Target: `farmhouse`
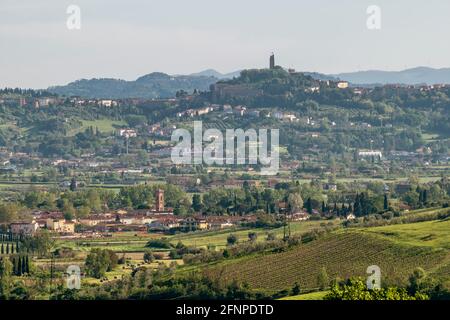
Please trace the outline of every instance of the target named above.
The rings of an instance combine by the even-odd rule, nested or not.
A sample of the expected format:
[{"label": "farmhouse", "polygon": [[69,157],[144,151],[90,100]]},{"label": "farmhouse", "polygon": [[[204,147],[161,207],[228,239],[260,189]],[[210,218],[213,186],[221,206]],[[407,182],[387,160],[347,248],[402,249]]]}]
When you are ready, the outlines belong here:
[{"label": "farmhouse", "polygon": [[156,220],[154,220],[150,223],[148,225],[148,230],[151,231],[168,231],[172,229],[178,228],[180,225],[180,219],[176,217],[170,216],[159,216],[161,217],[156,217]]},{"label": "farmhouse", "polygon": [[143,215],[126,215],[118,217],[117,223],[118,222],[119,222],[124,225],[143,225],[151,223],[154,219],[150,217]]},{"label": "farmhouse", "polygon": [[187,231],[201,230],[205,230],[209,228],[209,225],[205,217],[200,216],[196,216],[194,217],[188,217],[183,220],[181,224],[181,228]]},{"label": "farmhouse", "polygon": [[9,227],[12,234],[19,235],[33,235],[39,228],[39,224],[35,221],[31,222],[19,222],[11,223]]},{"label": "farmhouse", "polygon": [[47,219],[46,224],[47,229],[58,233],[71,234],[75,233],[75,223],[71,221],[68,221],[64,219]]},{"label": "farmhouse", "polygon": [[366,151],[359,151],[358,153],[358,157],[361,158],[373,158],[381,160],[382,158],[382,153],[381,151],[373,150],[368,150]]},{"label": "farmhouse", "polygon": [[132,137],[137,137],[137,132],[133,129],[120,129],[119,131],[119,135],[123,137],[129,138]]},{"label": "farmhouse", "polygon": [[83,218],[78,219],[78,223],[82,225],[89,226],[95,226],[100,224],[104,224],[113,222],[117,219],[115,217],[109,214],[110,215],[90,215],[89,217]]},{"label": "farmhouse", "polygon": [[298,212],[289,215],[288,218],[291,221],[305,221],[309,219],[311,217],[305,212]]},{"label": "farmhouse", "polygon": [[349,83],[346,81],[341,81],[337,83],[337,88],[341,89],[345,89],[349,87]]}]

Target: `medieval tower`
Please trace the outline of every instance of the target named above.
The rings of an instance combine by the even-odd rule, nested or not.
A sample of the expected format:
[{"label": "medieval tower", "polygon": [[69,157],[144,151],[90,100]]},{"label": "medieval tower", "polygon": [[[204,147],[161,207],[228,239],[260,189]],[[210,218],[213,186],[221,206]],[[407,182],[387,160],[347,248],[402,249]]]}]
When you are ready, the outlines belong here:
[{"label": "medieval tower", "polygon": [[160,189],[158,189],[155,194],[156,199],[156,203],[155,207],[156,211],[161,212],[163,212],[165,208],[164,207],[164,190]]}]

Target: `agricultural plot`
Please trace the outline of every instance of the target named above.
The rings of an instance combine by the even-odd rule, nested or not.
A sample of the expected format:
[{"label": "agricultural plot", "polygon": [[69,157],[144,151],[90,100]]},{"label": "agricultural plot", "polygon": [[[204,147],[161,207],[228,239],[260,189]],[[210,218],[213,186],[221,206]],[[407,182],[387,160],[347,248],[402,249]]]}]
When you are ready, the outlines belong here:
[{"label": "agricultural plot", "polygon": [[359,276],[366,277],[366,268],[371,265],[378,265],[382,271],[382,282],[387,285],[405,285],[408,277],[416,267],[421,267],[428,271],[436,271],[437,266],[445,266],[448,261],[449,254],[448,250],[417,246],[405,245],[392,241],[384,239],[379,236],[357,231],[341,231],[305,245],[301,245],[282,253],[271,253],[227,261],[219,264],[207,267],[204,272],[212,276],[216,276],[225,281],[237,280],[248,284],[251,288],[271,293],[292,288],[295,282],[298,282],[302,291],[311,291],[318,288],[318,276],[322,268],[326,268],[330,280],[337,278],[345,279],[350,277]]}]

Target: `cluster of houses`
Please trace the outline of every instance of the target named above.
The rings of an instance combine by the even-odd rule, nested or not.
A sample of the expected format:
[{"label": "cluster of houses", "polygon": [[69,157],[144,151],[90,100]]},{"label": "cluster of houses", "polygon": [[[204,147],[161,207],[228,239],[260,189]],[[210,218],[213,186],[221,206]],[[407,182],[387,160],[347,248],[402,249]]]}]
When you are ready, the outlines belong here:
[{"label": "cluster of houses", "polygon": [[204,216],[200,215],[190,216],[174,216],[172,208],[164,208],[164,190],[157,190],[155,195],[156,199],[156,203],[153,209],[144,209],[128,211],[126,210],[118,210],[113,212],[98,214],[92,214],[88,216],[70,220],[65,219],[63,212],[38,211],[34,212],[32,221],[17,221],[9,224],[9,229],[11,233],[19,235],[20,234],[29,236],[34,234],[40,229],[46,229],[58,236],[75,237],[83,237],[109,235],[113,232],[128,231],[156,232],[189,231],[215,229],[222,229],[256,221],[256,216],[252,215],[244,216]]},{"label": "cluster of houses", "polygon": [[[188,109],[182,112],[177,113],[177,117],[196,117],[204,115],[214,111],[220,111],[227,115],[232,115],[242,117],[246,116],[249,117],[259,118],[261,114],[261,110],[250,109],[242,105],[232,106],[228,104],[222,105],[214,104],[213,104],[197,109]],[[264,115],[269,118],[272,117],[279,120],[292,122],[299,121],[296,115],[290,112],[272,111],[274,112],[269,111]]]},{"label": "cluster of houses", "polygon": [[117,212],[113,212],[101,214],[94,214],[84,218],[70,220],[66,220],[62,212],[36,212],[31,222],[20,221],[9,224],[9,229],[11,233],[19,235],[20,234],[29,236],[34,235],[39,229],[45,229],[61,237],[83,237],[108,235],[114,232],[132,231],[139,232],[168,232],[177,231],[184,232],[200,230],[224,229],[256,221],[256,216],[252,215],[244,216],[205,216],[199,215],[183,217],[184,216],[176,216],[171,213],[160,213],[152,211],[138,210],[127,212],[123,210],[118,210]]}]

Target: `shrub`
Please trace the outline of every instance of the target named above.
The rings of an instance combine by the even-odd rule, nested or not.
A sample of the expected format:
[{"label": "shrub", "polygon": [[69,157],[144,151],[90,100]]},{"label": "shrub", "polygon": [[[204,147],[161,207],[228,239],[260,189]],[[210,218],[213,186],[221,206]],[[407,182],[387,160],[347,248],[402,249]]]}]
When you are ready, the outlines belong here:
[{"label": "shrub", "polygon": [[231,246],[237,244],[238,240],[237,236],[233,234],[230,234],[227,238],[227,245]]},{"label": "shrub", "polygon": [[154,261],[155,259],[154,255],[153,255],[152,251],[148,250],[144,253],[143,258],[144,262],[146,263],[150,263]]},{"label": "shrub", "polygon": [[154,258],[157,260],[161,260],[165,258],[165,257],[164,253],[157,252],[153,254]]},{"label": "shrub", "polygon": [[156,248],[163,249],[169,249],[173,247],[167,239],[155,239],[147,242],[146,247]]}]

